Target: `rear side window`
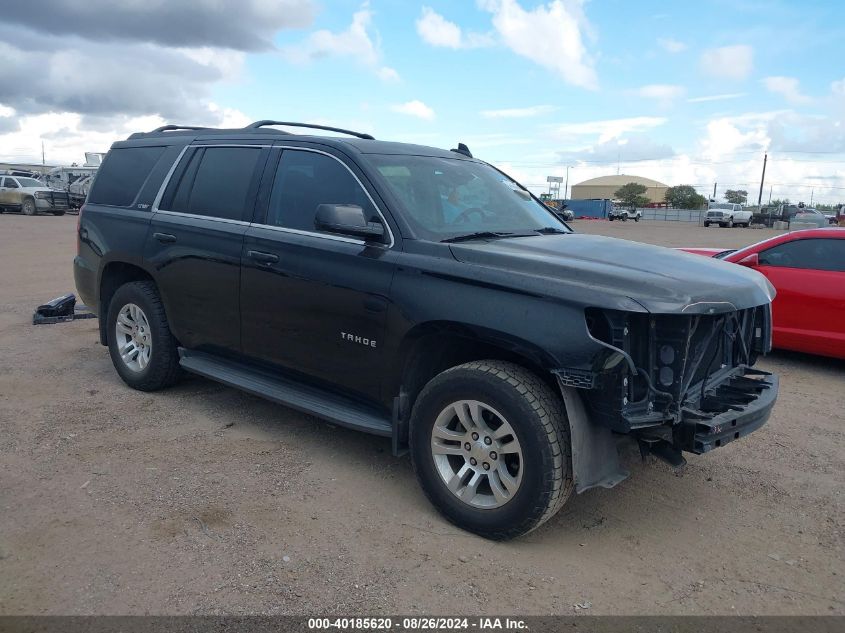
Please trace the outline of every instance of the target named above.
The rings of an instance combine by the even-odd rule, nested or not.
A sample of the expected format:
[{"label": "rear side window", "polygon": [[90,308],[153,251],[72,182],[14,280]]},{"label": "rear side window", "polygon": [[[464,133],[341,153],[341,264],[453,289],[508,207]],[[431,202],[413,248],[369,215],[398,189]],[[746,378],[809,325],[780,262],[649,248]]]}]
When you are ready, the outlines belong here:
[{"label": "rear side window", "polygon": [[214,147],[198,149],[188,156],[177,182],[170,183],[161,203],[161,208],[177,212],[220,218],[238,220],[243,219],[247,198],[255,173],[261,149],[244,147]]},{"label": "rear side window", "polygon": [[133,203],[141,188],[158,160],[166,148],[164,146],[111,149],[99,170],[95,183],[88,197],[89,202],[97,204],[126,207]]},{"label": "rear side window", "polygon": [[17,183],[14,179],[10,178],[5,178],[5,182],[4,186],[8,188],[19,188]]}]

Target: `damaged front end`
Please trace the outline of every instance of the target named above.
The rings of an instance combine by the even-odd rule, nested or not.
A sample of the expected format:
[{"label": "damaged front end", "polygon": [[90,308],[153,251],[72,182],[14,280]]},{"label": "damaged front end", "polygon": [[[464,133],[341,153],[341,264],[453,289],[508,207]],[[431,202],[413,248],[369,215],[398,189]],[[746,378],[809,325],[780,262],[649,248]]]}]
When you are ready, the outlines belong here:
[{"label": "damaged front end", "polygon": [[[683,465],[682,451],[700,454],[724,445],[757,429],[766,422],[777,398],[778,383],[776,375],[753,368],[758,355],[771,350],[771,306],[765,305],[737,310],[711,307],[694,314],[654,314],[590,308],[586,310],[587,328],[591,337],[605,348],[596,356],[589,370],[561,370],[555,373],[568,401],[567,389],[578,388],[590,426],[628,435],[636,439],[643,455],[653,454],[675,465]],[[581,468],[579,490],[612,482],[619,478],[617,465]],[[573,426],[574,444],[579,434]]]}]

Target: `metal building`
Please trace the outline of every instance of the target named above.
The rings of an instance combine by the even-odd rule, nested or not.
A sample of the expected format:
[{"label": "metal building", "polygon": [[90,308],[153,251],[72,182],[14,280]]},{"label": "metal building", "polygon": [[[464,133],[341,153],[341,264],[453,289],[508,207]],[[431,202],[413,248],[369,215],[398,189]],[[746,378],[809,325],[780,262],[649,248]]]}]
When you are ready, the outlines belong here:
[{"label": "metal building", "polygon": [[622,174],[616,175],[603,176],[584,181],[580,183],[572,185],[570,199],[614,199],[616,191],[625,184],[632,182],[644,185],[647,189],[644,195],[653,203],[663,203],[668,186],[652,179],[639,176]]}]

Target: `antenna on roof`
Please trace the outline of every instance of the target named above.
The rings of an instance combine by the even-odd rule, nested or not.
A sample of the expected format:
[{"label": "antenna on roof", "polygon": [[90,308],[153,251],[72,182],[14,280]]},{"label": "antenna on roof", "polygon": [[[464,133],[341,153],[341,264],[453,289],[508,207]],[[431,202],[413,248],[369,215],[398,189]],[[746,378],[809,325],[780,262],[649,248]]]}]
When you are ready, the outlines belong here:
[{"label": "antenna on roof", "polygon": [[454,148],[450,151],[464,155],[470,158],[474,158],[466,144],[458,142],[458,148]]}]

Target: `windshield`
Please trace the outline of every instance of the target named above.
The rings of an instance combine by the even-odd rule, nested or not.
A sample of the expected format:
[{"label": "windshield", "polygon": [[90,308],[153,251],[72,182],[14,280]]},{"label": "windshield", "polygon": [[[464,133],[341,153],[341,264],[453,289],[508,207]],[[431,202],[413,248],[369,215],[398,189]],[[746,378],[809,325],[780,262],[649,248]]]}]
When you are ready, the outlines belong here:
[{"label": "windshield", "polygon": [[733,210],[733,204],[721,203],[712,203],[709,205],[709,209]]},{"label": "windshield", "polygon": [[474,233],[524,234],[543,229],[553,228],[563,232],[571,232],[554,213],[533,198],[514,181],[487,165],[480,162],[434,157],[399,155],[373,155],[369,157],[387,183],[392,193],[401,201],[409,221],[422,239],[437,241]]},{"label": "windshield", "polygon": [[17,177],[17,181],[18,181],[21,187],[45,187],[45,185],[39,181],[33,178],[21,177]]}]

